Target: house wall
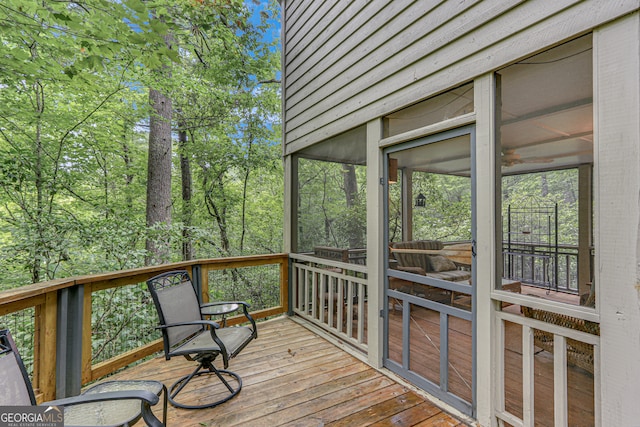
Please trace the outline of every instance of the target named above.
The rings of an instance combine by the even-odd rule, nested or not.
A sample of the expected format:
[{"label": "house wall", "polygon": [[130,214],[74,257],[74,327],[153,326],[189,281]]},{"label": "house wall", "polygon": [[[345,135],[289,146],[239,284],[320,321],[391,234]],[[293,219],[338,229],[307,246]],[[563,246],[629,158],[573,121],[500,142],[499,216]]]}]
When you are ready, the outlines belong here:
[{"label": "house wall", "polygon": [[[492,72],[515,61],[585,33],[594,32],[594,219],[596,254],[596,279],[599,291],[597,315],[601,325],[601,343],[596,363],[601,365],[596,387],[600,425],[637,425],[640,418],[640,380],[640,267],[640,17],[638,0],[551,1],[480,0],[452,1],[415,0],[283,0],[284,134],[285,156],[368,122],[368,247],[383,247],[381,202],[383,195],[377,178],[384,175],[380,149],[382,116],[464,83],[474,80],[478,159],[476,175],[482,195],[476,207],[483,229],[478,231],[477,275],[494,284],[499,235],[494,235],[495,181],[494,89],[492,85]],[[478,388],[492,389],[492,310],[490,288],[477,287]],[[492,425],[493,394],[478,392],[477,417],[481,425]],[[370,250],[368,265],[379,266],[369,277],[375,300],[382,304],[376,283],[383,278],[381,254]],[[381,327],[368,331],[372,365],[380,366]],[[379,310],[371,303],[369,317],[380,326]]]},{"label": "house wall", "polygon": [[595,213],[596,281],[599,285],[599,304],[601,335],[600,358],[601,370],[602,426],[640,426],[640,406],[637,401],[640,394],[640,290],[640,21],[640,12],[628,17],[604,26],[594,31],[594,138],[596,145],[594,177]]},{"label": "house wall", "polygon": [[284,118],[285,155],[453,87],[509,63],[584,32],[638,8],[638,0],[603,1],[555,0],[468,0],[462,1],[428,0],[282,0],[283,18]]}]

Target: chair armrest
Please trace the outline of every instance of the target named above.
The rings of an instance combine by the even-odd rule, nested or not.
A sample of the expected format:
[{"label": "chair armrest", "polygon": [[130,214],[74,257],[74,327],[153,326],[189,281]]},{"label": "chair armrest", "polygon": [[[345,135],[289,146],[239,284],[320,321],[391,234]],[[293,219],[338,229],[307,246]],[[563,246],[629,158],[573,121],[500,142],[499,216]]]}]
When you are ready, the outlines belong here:
[{"label": "chair armrest", "polygon": [[[250,306],[248,303],[241,301],[215,301],[217,302],[212,302],[201,304],[200,307],[201,312],[205,315],[218,314],[228,314],[236,312],[241,308],[245,311]],[[225,311],[218,313],[205,313],[205,309],[212,307],[219,307],[224,305],[231,306],[237,306],[231,309],[227,308]]]},{"label": "chair armrest", "polygon": [[200,325],[206,325],[211,326],[212,329],[219,329],[220,327],[218,323],[214,321],[206,320],[201,320],[197,321],[181,322],[169,324],[157,326],[156,325],[155,329],[167,329],[173,327],[183,326]]},{"label": "chair armrest", "polygon": [[249,313],[248,308],[250,308],[250,304],[246,302],[242,301],[226,301],[222,302],[214,302],[202,304],[200,307],[200,309],[213,306],[217,306],[225,304],[237,304],[240,306],[235,310],[231,311],[231,313],[235,312],[242,308],[244,316],[248,319],[252,326],[252,329],[254,334],[254,338],[257,338],[257,329],[255,321]]},{"label": "chair armrest", "polygon": [[426,275],[426,271],[421,267],[407,266],[399,266],[398,265],[397,270],[408,272],[421,275]]},{"label": "chair armrest", "polygon": [[[141,401],[141,408],[140,412],[146,424],[152,427],[163,427],[165,424],[160,421],[153,413],[149,406],[156,405],[159,401],[159,396],[147,390],[126,390],[118,391],[84,394],[77,396],[59,399],[47,402],[43,402],[40,406],[70,406],[94,403],[117,400],[128,400],[135,399]],[[166,414],[166,406],[164,409]]]},{"label": "chair armrest", "polygon": [[200,306],[201,308],[204,307],[215,306],[227,304],[236,304],[246,306],[248,309],[251,305],[246,302],[242,301],[216,301],[218,302],[213,302],[205,303]]}]

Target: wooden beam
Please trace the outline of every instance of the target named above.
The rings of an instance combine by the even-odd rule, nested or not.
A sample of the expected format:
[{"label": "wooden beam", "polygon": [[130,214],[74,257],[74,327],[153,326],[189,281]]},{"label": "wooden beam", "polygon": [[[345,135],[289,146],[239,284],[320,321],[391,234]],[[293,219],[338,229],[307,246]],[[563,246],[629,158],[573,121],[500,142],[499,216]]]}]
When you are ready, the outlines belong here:
[{"label": "wooden beam", "polygon": [[37,320],[40,330],[38,334],[39,344],[39,352],[33,356],[36,358],[39,371],[38,378],[38,387],[43,401],[51,400],[56,398],[56,366],[57,356],[56,352],[57,320],[57,292],[48,292],[46,296],[45,304],[40,309],[40,318]]},{"label": "wooden beam", "polygon": [[285,312],[287,312],[289,308],[289,264],[287,258],[287,262],[282,262],[280,265],[280,303]]},{"label": "wooden beam", "polygon": [[46,294],[37,295],[37,296],[26,299],[22,299],[11,303],[5,304],[0,304],[0,316],[2,316],[15,312],[19,311],[45,303],[46,299]]},{"label": "wooden beam", "polygon": [[91,380],[94,381],[119,369],[162,350],[163,348],[163,342],[161,338],[150,343],[103,362],[94,365],[91,370]]},{"label": "wooden beam", "polygon": [[82,376],[82,384],[88,384],[92,379],[92,329],[92,297],[95,290],[90,282],[84,285],[83,317],[82,348],[82,364],[81,368]]}]

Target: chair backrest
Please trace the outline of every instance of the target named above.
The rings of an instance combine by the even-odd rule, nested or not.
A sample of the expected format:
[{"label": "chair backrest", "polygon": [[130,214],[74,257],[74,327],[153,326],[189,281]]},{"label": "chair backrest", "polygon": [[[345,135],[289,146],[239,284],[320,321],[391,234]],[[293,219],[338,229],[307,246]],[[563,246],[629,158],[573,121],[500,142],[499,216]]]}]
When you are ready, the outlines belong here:
[{"label": "chair backrest", "polygon": [[[147,284],[153,298],[159,317],[160,324],[165,325],[202,320],[200,306],[195,288],[187,271],[179,270],[161,274],[148,280]],[[165,343],[165,353],[187,338],[204,329],[202,325],[190,325],[177,327],[166,328],[162,330]]]},{"label": "chair backrest", "polygon": [[[425,272],[429,272],[433,270],[431,264],[429,255],[422,253],[405,253],[395,252],[394,256],[397,261],[399,266],[404,267],[419,267],[423,268]],[[417,240],[415,241],[409,241],[392,243],[392,247],[395,249],[409,249],[432,250],[440,250],[444,248],[442,242],[435,240]]]},{"label": "chair backrest", "polygon": [[28,375],[12,338],[8,330],[0,330],[0,369],[2,380],[0,380],[0,406],[12,406],[35,405],[36,401]]}]

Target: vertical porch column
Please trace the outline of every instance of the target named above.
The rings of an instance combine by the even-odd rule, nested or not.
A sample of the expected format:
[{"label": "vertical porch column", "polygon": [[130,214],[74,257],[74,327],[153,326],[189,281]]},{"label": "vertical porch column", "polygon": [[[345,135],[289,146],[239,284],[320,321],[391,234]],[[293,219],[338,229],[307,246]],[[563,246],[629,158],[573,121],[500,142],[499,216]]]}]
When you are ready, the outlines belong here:
[{"label": "vertical porch column", "polygon": [[592,165],[581,165],[578,169],[578,199],[578,220],[579,224],[578,228],[579,232],[578,239],[578,273],[577,277],[578,283],[578,294],[582,295],[589,292],[589,288],[587,284],[591,281],[591,274],[592,270],[591,265],[592,225]]},{"label": "vertical porch column", "polygon": [[[297,204],[298,196],[298,163],[297,158],[293,155],[284,155],[284,213],[283,236],[284,240],[283,244],[284,252],[288,254],[296,251],[298,238]],[[293,315],[293,301],[289,297],[287,311],[289,315]],[[293,280],[288,280],[288,295],[294,295],[291,287],[293,284]],[[289,265],[288,277],[292,277],[291,272],[291,265]]]},{"label": "vertical porch column", "polygon": [[295,252],[297,244],[297,214],[298,186],[298,176],[297,159],[292,155],[286,155],[284,158],[284,228],[283,232],[284,236],[284,241],[283,245],[285,253]]},{"label": "vertical porch column", "polygon": [[367,123],[366,135],[367,143],[367,207],[367,256],[368,310],[367,314],[368,324],[367,334],[368,350],[368,362],[373,366],[378,368],[382,366],[384,324],[380,313],[384,303],[384,259],[387,245],[384,239],[384,187],[382,180],[384,174],[382,153],[379,147],[379,143],[382,138],[382,120],[376,119]]},{"label": "vertical porch column", "polygon": [[640,395],[640,364],[637,359],[640,354],[640,130],[639,122],[640,92],[640,12],[635,12],[594,31],[594,123],[595,165],[594,170],[596,267],[595,272],[596,308],[600,315],[601,335],[600,347],[595,355],[596,409],[601,417],[601,426],[618,426],[639,424],[640,414],[638,399]]},{"label": "vertical porch column", "polygon": [[496,138],[495,125],[496,93],[493,73],[488,73],[476,79],[474,83],[474,93],[476,117],[476,156],[475,165],[476,199],[476,240],[475,281],[473,285],[476,293],[475,309],[476,317],[476,418],[481,426],[491,426],[495,391],[494,377],[495,361],[492,351],[503,351],[494,347],[497,324],[494,320],[496,306],[491,297],[491,292],[499,278],[497,271],[499,248],[497,217],[500,192],[499,165],[496,159]]}]

